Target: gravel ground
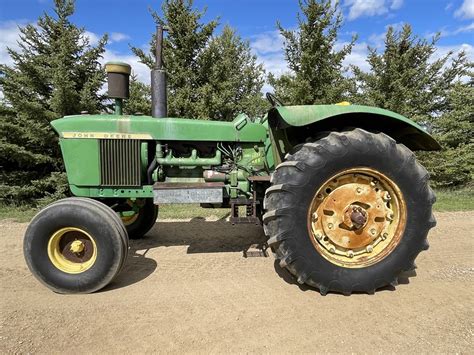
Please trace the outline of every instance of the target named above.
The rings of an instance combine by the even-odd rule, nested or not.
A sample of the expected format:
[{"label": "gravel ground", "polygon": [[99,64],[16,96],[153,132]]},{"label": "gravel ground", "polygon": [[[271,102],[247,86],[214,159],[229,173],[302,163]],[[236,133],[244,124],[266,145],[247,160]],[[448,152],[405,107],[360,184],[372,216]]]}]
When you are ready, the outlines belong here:
[{"label": "gravel ground", "polygon": [[419,353],[472,353],[474,329],[474,257],[474,212],[437,213],[438,225],[429,236],[431,248],[417,259],[417,276],[412,275],[396,288],[385,288],[372,295],[356,294],[349,297],[333,294],[322,296],[316,291],[296,285],[286,271],[280,269],[271,257],[243,258],[243,252],[249,245],[264,241],[261,229],[255,226],[233,226],[223,221],[213,221],[196,218],[190,221],[165,220],[156,224],[145,240],[132,241],[127,265],[115,281],[101,292],[89,295],[57,295],[40,285],[28,271],[22,255],[22,238],[27,224],[0,221],[0,353],[83,353],[202,352],[211,353],[234,352],[291,352],[384,353],[388,352]]}]

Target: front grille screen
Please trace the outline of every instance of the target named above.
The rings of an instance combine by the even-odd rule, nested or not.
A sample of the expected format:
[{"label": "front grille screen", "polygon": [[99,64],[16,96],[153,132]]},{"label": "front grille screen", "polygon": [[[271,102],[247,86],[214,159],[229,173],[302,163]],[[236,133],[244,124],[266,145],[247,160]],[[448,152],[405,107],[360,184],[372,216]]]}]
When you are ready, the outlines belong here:
[{"label": "front grille screen", "polygon": [[140,149],[140,140],[102,139],[104,140],[100,140],[100,157],[101,179],[101,186],[117,186],[124,187],[141,186],[141,172]]}]

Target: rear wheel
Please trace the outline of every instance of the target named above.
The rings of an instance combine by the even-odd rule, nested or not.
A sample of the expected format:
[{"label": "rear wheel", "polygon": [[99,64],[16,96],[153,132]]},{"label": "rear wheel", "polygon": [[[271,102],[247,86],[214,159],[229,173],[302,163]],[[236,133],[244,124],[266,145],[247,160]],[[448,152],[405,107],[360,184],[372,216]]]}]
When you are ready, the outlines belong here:
[{"label": "rear wheel", "polygon": [[88,199],[71,198],[58,201],[48,206],[37,214],[33,219],[27,229],[24,241],[24,254],[28,267],[36,278],[52,290],[59,293],[88,293],[96,291],[104,287],[118,274],[125,260],[128,246],[125,232],[117,215],[106,206]]},{"label": "rear wheel", "polygon": [[436,198],[428,185],[428,173],[416,160],[412,152],[383,133],[373,134],[358,128],[347,132],[333,133],[313,143],[304,144],[283,163],[278,166],[272,178],[272,186],[266,191],[265,204],[264,227],[269,239],[268,243],[274,251],[282,266],[296,276],[299,283],[305,283],[318,288],[322,294],[332,291],[349,294],[355,291],[371,293],[377,289],[389,284],[396,284],[399,274],[414,267],[414,261],[419,252],[428,248],[427,233],[435,224],[431,208]]}]

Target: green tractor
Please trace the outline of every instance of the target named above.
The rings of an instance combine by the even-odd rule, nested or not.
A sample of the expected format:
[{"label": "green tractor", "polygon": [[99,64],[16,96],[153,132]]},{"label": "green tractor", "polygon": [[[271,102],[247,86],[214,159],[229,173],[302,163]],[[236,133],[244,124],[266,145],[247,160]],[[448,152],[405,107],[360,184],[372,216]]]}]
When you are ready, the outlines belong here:
[{"label": "green tractor", "polygon": [[90,293],[103,288],[117,276],[126,260],[129,238],[139,238],[145,235],[156,222],[159,204],[181,203],[199,203],[204,208],[225,207],[230,208],[230,223],[262,224],[271,250],[281,266],[293,274],[298,283],[312,286],[324,294],[330,291],[348,295],[354,292],[372,293],[380,287],[396,284],[400,273],[414,269],[417,255],[428,248],[427,234],[436,223],[431,209],[436,197],[428,184],[429,174],[416,160],[413,150],[437,150],[441,147],[422,127],[405,117],[387,110],[345,103],[308,106],[285,106],[272,94],[267,95],[272,107],[264,117],[252,118],[240,113],[231,123],[167,117],[166,77],[161,58],[163,28],[157,30],[156,64],[152,72],[152,116],[122,115],[122,103],[128,96],[130,66],[123,63],[106,64],[110,97],[115,99],[115,113],[111,115],[80,115],[63,117],[51,123],[58,135],[71,192],[75,197],[63,199],[46,207],[33,218],[26,232],[24,243],[24,253],[28,267],[43,284],[58,293]]}]

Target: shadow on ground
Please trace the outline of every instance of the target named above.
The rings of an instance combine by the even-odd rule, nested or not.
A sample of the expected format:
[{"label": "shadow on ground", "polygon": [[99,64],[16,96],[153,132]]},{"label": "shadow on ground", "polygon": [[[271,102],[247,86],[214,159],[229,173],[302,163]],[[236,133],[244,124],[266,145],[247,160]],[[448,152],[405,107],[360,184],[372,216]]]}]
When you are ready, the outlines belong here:
[{"label": "shadow on ground", "polygon": [[231,252],[244,252],[253,244],[263,245],[266,240],[261,226],[251,225],[247,224],[241,225],[233,225],[225,220],[207,221],[202,218],[194,218],[190,221],[164,222],[156,223],[143,239],[131,241],[131,249],[139,250],[150,249],[159,247],[182,246],[188,246],[187,250],[187,254],[200,253]]},{"label": "shadow on ground", "polygon": [[190,221],[158,222],[147,234],[143,239],[135,240],[130,240],[130,247],[127,260],[120,275],[103,291],[107,291],[132,285],[143,280],[153,273],[158,266],[155,260],[147,257],[147,253],[153,248],[180,246],[187,246],[187,254],[202,253],[239,252],[244,256],[251,246],[263,249],[266,239],[261,226],[244,224],[245,225],[233,225],[225,220],[210,221],[197,217]]},{"label": "shadow on ground", "polygon": [[[158,265],[154,259],[147,257],[147,253],[152,249],[162,247],[187,246],[187,254],[202,253],[239,252],[244,257],[249,249],[253,246],[259,249],[264,247],[266,239],[261,226],[251,225],[233,225],[225,220],[207,221],[203,218],[194,218],[190,221],[162,222],[156,223],[143,239],[130,241],[130,248],[125,266],[116,280],[103,290],[107,291],[129,286],[145,279],[155,271]],[[316,291],[312,287],[305,285],[300,285],[288,271],[280,267],[276,259],[274,265],[275,271],[283,281],[298,288],[302,291]],[[399,285],[409,284],[409,277],[417,276],[415,270],[401,274],[398,280]],[[395,286],[388,285],[377,290],[377,292],[392,291],[396,290]],[[356,294],[361,292],[353,292]]]}]

